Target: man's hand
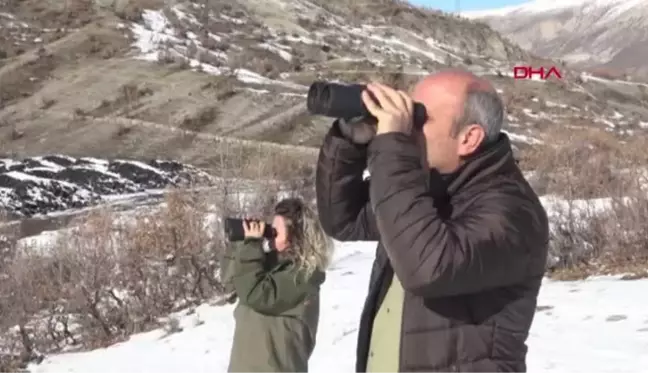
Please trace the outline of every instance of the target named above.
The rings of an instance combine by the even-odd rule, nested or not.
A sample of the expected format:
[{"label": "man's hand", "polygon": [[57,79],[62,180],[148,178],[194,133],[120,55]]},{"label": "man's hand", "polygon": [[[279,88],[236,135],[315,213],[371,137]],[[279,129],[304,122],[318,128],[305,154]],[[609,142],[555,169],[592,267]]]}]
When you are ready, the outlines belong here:
[{"label": "man's hand", "polygon": [[373,118],[356,117],[358,118],[345,119],[343,118],[338,119],[338,127],[343,136],[355,144],[364,145],[368,144],[372,140],[376,133],[376,123]]},{"label": "man's hand", "polygon": [[245,220],[243,226],[245,238],[256,238],[254,239],[262,238],[266,223],[261,221],[249,221]]},{"label": "man's hand", "polygon": [[[407,93],[395,90],[392,88],[379,83],[370,83],[362,94],[362,99],[368,110],[378,121],[376,134],[399,132],[410,134],[413,126],[413,117],[414,103]],[[371,96],[375,96],[375,101]]]}]

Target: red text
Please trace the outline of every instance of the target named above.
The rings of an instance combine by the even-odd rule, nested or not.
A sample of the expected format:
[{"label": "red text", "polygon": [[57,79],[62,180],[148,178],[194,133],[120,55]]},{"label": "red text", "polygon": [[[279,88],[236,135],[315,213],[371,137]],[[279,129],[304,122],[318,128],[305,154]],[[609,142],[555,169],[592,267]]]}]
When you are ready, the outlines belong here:
[{"label": "red text", "polygon": [[515,66],[513,69],[513,75],[514,79],[525,79],[546,80],[552,76],[558,79],[562,79],[562,74],[555,66],[548,68],[543,67],[535,68],[531,66]]}]

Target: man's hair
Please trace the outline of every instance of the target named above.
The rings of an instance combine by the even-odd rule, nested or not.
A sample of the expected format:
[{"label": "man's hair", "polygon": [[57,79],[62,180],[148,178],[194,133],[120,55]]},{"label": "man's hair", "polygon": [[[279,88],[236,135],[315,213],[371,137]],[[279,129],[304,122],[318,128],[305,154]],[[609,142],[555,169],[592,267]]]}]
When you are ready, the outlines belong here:
[{"label": "man's hair", "polygon": [[489,144],[498,140],[504,121],[504,105],[498,93],[493,91],[469,89],[466,94],[462,114],[456,119],[453,127],[452,136],[456,137],[462,129],[469,125],[474,124],[480,125],[486,134],[482,144]]}]

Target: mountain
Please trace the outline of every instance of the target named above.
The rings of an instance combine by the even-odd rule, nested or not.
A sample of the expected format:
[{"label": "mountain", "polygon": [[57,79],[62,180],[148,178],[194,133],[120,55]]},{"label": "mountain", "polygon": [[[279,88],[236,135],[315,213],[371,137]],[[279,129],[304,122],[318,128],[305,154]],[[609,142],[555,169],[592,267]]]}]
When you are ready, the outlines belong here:
[{"label": "mountain", "polygon": [[544,57],[563,60],[572,65],[583,66],[616,75],[627,73],[648,76],[648,66],[645,62],[648,58],[648,2],[641,0],[535,0],[520,5],[491,10],[463,13],[465,17],[482,20],[527,50]]},{"label": "mountain", "polygon": [[308,172],[316,157],[317,149],[331,119],[310,116],[305,109],[305,98],[308,87],[316,78],[359,83],[373,78],[405,87],[424,75],[447,66],[464,67],[493,80],[508,104],[508,131],[519,149],[543,142],[544,135],[554,126],[583,125],[606,129],[623,137],[644,131],[648,110],[642,105],[646,86],[638,82],[598,79],[563,66],[563,81],[514,80],[513,67],[520,64],[555,64],[535,58],[481,22],[416,7],[397,0],[364,1],[280,0],[260,3],[252,0],[218,1],[108,0],[70,0],[65,2],[2,0],[0,10],[0,89],[0,152],[12,158],[59,154],[82,157],[133,159],[137,160],[168,159],[204,168],[213,173],[234,173],[243,177],[257,177],[262,173]]}]

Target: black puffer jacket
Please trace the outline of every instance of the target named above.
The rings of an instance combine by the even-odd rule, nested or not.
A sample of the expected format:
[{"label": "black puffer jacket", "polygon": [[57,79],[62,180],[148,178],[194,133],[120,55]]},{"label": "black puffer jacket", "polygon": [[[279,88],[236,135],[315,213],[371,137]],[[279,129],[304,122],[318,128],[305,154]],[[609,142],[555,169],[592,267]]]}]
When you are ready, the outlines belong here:
[{"label": "black puffer jacket", "polygon": [[[405,291],[400,342],[400,371],[432,371],[517,372],[526,371],[527,336],[533,319],[546,261],[548,244],[548,222],[545,210],[516,165],[508,138],[504,134],[497,144],[471,159],[454,174],[443,180],[436,174],[422,169],[418,147],[404,134],[387,134],[376,137],[369,146],[357,146],[341,137],[335,124],[323,143],[319,157],[316,184],[320,220],[328,234],[341,241],[380,240],[371,276],[369,292],[362,315],[357,348],[357,372],[365,372],[373,320],[396,271]],[[362,175],[368,159],[372,182],[363,181]]]}]

